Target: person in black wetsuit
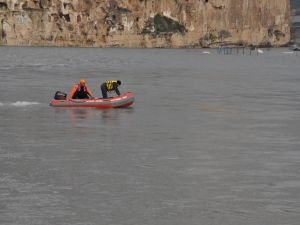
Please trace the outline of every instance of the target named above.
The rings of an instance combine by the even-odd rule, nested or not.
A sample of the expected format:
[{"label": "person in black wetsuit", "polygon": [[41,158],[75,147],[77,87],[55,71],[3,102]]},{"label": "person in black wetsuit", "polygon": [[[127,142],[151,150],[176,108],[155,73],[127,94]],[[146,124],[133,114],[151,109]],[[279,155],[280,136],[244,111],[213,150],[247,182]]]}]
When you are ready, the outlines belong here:
[{"label": "person in black wetsuit", "polygon": [[109,80],[101,84],[100,88],[101,88],[103,99],[108,98],[107,93],[108,92],[110,92],[115,91],[118,96],[120,96],[121,95],[119,89],[117,88],[121,85],[121,81],[119,80]]},{"label": "person in black wetsuit", "polygon": [[75,85],[73,88],[72,93],[71,91],[70,98],[73,99],[92,99],[94,98],[91,92],[87,86],[86,85],[85,80],[80,80],[80,83]]}]

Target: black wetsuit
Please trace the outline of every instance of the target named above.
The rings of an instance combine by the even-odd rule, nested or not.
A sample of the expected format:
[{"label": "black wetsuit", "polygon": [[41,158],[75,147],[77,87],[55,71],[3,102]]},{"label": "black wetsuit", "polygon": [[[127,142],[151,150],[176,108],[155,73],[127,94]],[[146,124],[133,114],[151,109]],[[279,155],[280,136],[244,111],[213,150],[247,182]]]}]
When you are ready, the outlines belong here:
[{"label": "black wetsuit", "polygon": [[101,83],[103,84],[99,87],[101,88],[103,98],[107,98],[108,96],[107,97],[107,92],[115,91],[118,96],[120,96],[120,92],[118,88],[119,85],[118,84],[116,81],[108,81],[104,83]]},{"label": "black wetsuit", "polygon": [[89,99],[89,96],[87,92],[84,87],[81,87],[79,91],[77,90],[74,94],[73,99]]}]

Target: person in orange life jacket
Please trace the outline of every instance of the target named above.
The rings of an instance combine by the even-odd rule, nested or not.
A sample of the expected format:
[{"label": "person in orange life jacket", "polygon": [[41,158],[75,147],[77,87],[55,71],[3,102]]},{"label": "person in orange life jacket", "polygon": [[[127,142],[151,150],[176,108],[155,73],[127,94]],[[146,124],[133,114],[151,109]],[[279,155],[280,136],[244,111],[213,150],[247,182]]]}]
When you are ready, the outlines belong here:
[{"label": "person in orange life jacket", "polygon": [[86,85],[85,80],[80,80],[80,83],[75,85],[72,90],[70,96],[71,99],[92,99],[94,98],[91,92],[87,86]]},{"label": "person in orange life jacket", "polygon": [[120,96],[120,92],[118,88],[118,86],[122,85],[120,80],[109,80],[101,84],[100,88],[101,88],[103,98],[107,98],[108,96],[107,97],[107,92],[115,91],[118,96]]}]

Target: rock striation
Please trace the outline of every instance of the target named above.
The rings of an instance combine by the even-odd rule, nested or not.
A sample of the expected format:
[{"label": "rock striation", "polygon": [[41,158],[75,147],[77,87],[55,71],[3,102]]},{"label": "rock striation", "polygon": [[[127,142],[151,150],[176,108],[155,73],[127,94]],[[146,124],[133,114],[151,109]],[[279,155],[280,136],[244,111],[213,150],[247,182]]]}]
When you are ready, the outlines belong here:
[{"label": "rock striation", "polygon": [[103,47],[194,47],[198,46],[207,47],[214,47],[224,44],[261,45],[278,46],[286,44],[290,38],[290,0],[117,0],[0,0],[0,45],[45,46],[80,46]]}]

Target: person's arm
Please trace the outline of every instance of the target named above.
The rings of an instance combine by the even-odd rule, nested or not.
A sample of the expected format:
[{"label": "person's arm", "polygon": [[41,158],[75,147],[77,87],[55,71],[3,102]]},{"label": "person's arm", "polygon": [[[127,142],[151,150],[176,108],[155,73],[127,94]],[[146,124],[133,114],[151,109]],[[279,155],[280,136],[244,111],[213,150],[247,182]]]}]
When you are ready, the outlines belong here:
[{"label": "person's arm", "polygon": [[94,98],[92,93],[88,87],[86,87],[88,95],[92,98]]},{"label": "person's arm", "polygon": [[113,83],[113,88],[118,96],[120,96],[120,92],[118,88],[118,84],[117,83]]},{"label": "person's arm", "polygon": [[77,85],[75,85],[72,90],[70,94],[70,98],[72,99],[77,89]]},{"label": "person's arm", "polygon": [[120,96],[121,95],[119,90],[117,86],[116,85],[115,91],[118,96]]}]

